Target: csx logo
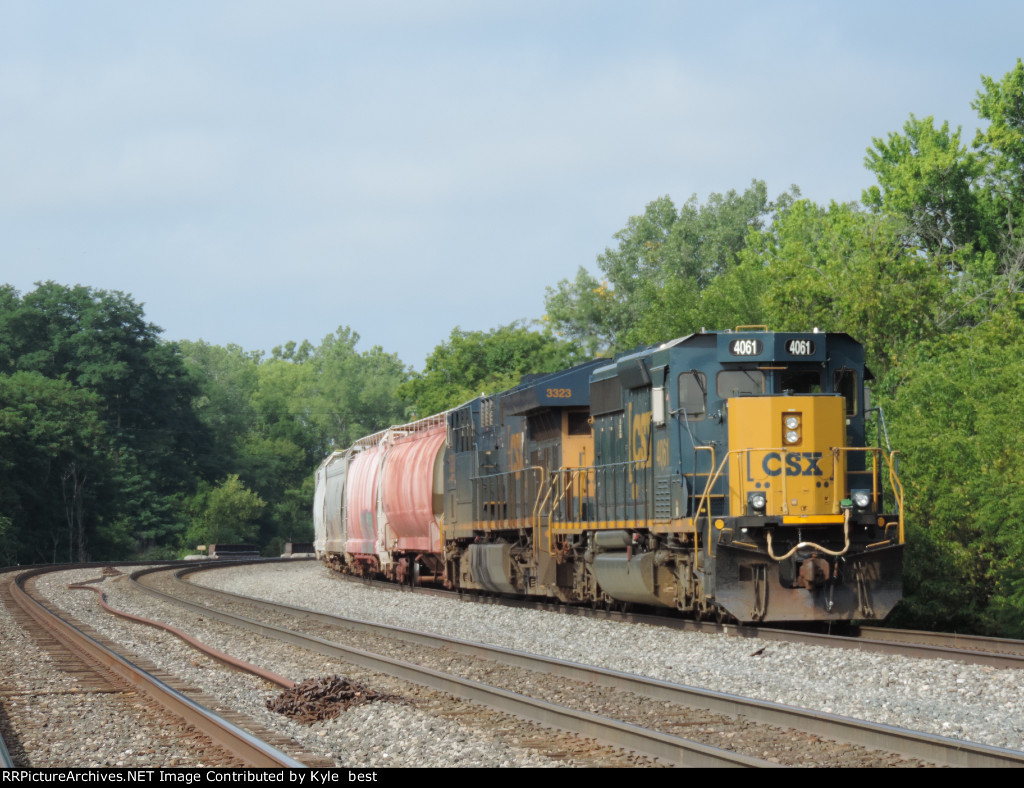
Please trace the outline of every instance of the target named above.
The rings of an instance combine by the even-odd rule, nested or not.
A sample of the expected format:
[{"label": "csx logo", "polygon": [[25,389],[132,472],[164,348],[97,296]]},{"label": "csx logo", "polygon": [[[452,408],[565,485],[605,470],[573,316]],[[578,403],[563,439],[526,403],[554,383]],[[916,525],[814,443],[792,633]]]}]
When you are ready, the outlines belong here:
[{"label": "csx logo", "polygon": [[[762,458],[761,467],[765,475],[772,477],[781,475],[784,468],[786,476],[824,476],[823,472],[819,465],[823,452],[791,452],[786,454],[785,458],[778,452],[769,452]],[[752,479],[750,471],[750,460],[748,454],[748,478]]]}]

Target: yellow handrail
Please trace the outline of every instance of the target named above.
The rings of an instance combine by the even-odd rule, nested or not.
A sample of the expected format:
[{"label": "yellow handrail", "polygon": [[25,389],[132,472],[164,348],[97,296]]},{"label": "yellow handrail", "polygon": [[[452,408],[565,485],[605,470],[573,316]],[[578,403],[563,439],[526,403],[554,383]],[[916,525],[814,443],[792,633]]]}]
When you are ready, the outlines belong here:
[{"label": "yellow handrail", "polygon": [[[894,458],[897,452],[893,452],[887,456],[878,447],[833,447],[831,450],[836,458],[843,452],[871,452],[873,461],[872,470],[872,487],[873,497],[877,502],[882,494],[878,487],[877,461],[879,457],[884,457],[888,466],[890,482],[892,486],[897,509],[899,530],[899,544],[904,543],[904,492],[895,470]],[[738,460],[740,455],[752,452],[778,452],[784,456],[791,450],[784,447],[756,448],[749,447],[729,450],[713,474],[709,474],[703,493],[693,515],[692,523],[694,528],[695,546],[696,552],[697,521],[710,495],[711,490],[721,474],[732,454],[736,454]],[[708,505],[707,518],[708,530],[707,535],[708,557],[714,557],[711,548],[711,533],[712,521],[710,507]],[[783,514],[788,513],[788,499],[786,495],[786,478],[783,474]],[[833,504],[833,513],[839,514],[839,501],[837,497]],[[714,468],[714,452],[712,447],[695,447],[699,449],[711,450],[712,454],[712,467]]]}]

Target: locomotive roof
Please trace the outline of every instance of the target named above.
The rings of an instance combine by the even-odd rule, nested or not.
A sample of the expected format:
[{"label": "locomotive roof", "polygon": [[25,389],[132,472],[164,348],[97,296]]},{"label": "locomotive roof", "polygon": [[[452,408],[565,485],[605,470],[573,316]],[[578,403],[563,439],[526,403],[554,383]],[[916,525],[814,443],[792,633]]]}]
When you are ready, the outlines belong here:
[{"label": "locomotive roof", "polygon": [[520,385],[501,394],[503,412],[510,414],[518,414],[545,407],[587,406],[590,402],[589,381],[592,370],[604,363],[607,359],[599,358],[578,365],[567,370],[536,376],[524,376]]},{"label": "locomotive roof", "polygon": [[[720,363],[760,362],[777,360],[800,361],[815,361],[823,359],[828,346],[835,340],[843,340],[859,348],[859,344],[844,332],[823,332],[816,328],[808,331],[770,331],[759,326],[725,330],[701,331],[661,343],[629,351],[593,370],[592,380],[604,380],[618,375],[629,388],[649,384],[649,370],[668,365],[670,350],[687,346],[719,347],[717,359]],[[811,344],[800,346],[804,352],[798,354],[790,353],[787,349],[793,339]],[[734,352],[733,342],[751,339],[751,344],[743,347],[744,353]]]}]

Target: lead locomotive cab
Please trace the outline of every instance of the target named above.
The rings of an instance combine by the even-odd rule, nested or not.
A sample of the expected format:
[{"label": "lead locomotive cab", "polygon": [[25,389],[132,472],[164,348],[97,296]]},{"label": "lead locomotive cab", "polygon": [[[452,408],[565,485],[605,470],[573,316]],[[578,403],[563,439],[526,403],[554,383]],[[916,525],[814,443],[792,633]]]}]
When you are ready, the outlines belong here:
[{"label": "lead locomotive cab", "polygon": [[[741,333],[718,335],[718,360],[722,367],[757,377],[765,393],[747,391],[727,399],[725,413],[728,441],[726,511],[711,520],[709,543],[716,543],[714,594],[719,605],[740,620],[876,619],[884,617],[899,600],[903,536],[901,491],[890,454],[866,445],[863,385],[866,372],[861,347],[844,334]],[[893,506],[886,512],[883,471]]]}]

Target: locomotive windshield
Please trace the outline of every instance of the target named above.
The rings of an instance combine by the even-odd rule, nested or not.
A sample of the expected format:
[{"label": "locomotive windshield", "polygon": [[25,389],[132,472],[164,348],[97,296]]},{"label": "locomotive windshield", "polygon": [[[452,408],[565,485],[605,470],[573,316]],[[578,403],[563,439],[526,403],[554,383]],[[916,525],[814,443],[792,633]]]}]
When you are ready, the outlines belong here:
[{"label": "locomotive windshield", "polygon": [[815,394],[822,393],[822,384],[820,368],[790,367],[780,371],[776,377],[778,393],[787,391],[797,394]]}]

